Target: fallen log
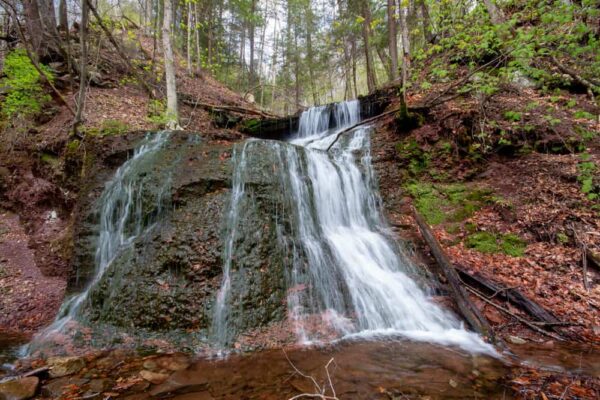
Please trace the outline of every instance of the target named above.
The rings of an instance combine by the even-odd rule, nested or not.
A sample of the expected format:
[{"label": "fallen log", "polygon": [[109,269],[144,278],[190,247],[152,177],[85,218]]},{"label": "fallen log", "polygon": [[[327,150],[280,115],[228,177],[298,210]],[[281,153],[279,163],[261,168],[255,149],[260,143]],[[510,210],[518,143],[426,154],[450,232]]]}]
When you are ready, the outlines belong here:
[{"label": "fallen log", "polygon": [[600,272],[600,254],[596,253],[589,249],[589,246],[586,250],[586,256],[588,263],[588,265],[593,267],[598,271]]},{"label": "fallen log", "polygon": [[471,286],[476,286],[485,290],[492,297],[498,297],[507,301],[518,307],[539,321],[549,326],[560,325],[563,323],[553,315],[538,304],[528,298],[524,295],[518,289],[509,287],[505,288],[483,277],[481,274],[469,272],[459,266],[455,266],[462,281]]},{"label": "fallen log", "polygon": [[200,107],[205,109],[209,111],[229,111],[238,113],[245,114],[257,115],[263,118],[281,118],[277,116],[263,111],[239,106],[223,105],[217,105],[206,103],[201,102],[190,97],[192,96],[182,93],[178,93],[178,99],[183,103],[195,107]]},{"label": "fallen log", "polygon": [[462,314],[472,328],[484,337],[495,343],[497,342],[491,327],[475,305],[468,297],[462,282],[457,272],[454,268],[451,262],[427,223],[414,207],[413,209],[414,216],[423,237],[430,249],[449,285],[452,296]]}]

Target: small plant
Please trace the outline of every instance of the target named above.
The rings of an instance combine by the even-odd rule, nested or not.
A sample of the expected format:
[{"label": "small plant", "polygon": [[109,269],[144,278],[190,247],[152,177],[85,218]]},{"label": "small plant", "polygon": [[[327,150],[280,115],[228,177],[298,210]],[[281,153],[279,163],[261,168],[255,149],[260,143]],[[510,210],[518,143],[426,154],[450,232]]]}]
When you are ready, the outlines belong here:
[{"label": "small plant", "polygon": [[573,113],[573,117],[577,119],[588,119],[592,120],[595,118],[594,115],[586,111],[580,110]]},{"label": "small plant", "polygon": [[524,115],[519,112],[515,111],[508,111],[504,113],[504,119],[505,117],[507,121],[518,122],[520,121],[523,116]]},{"label": "small plant", "polygon": [[117,120],[107,119],[102,122],[100,129],[100,135],[104,136],[108,136],[119,135],[126,133],[130,130],[130,127],[125,123],[121,121]]},{"label": "small plant", "polygon": [[579,176],[577,178],[581,185],[582,192],[586,195],[589,200],[594,200],[598,199],[599,195],[594,184],[594,177],[596,173],[597,167],[591,158],[590,153],[583,153],[580,157],[581,162],[578,165]]},{"label": "small plant", "polygon": [[[6,118],[20,117],[24,117],[37,114],[41,112],[43,106],[50,100],[50,96],[45,93],[40,82],[40,75],[23,49],[18,49],[9,53],[5,58],[3,71],[6,77],[0,83],[7,88],[7,94],[2,104],[2,112]],[[49,81],[53,81],[53,76],[48,67],[41,65],[40,67],[46,77]]]}]

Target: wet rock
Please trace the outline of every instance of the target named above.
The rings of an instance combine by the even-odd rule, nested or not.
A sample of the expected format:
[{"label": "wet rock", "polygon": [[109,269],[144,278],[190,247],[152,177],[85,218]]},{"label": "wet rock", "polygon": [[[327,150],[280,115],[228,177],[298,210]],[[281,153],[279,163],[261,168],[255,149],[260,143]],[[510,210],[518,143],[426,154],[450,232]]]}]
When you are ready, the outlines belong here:
[{"label": "wet rock", "polygon": [[113,387],[114,383],[114,381],[110,379],[94,379],[89,382],[89,390],[92,392],[103,392]]},{"label": "wet rock", "polygon": [[149,382],[153,384],[159,385],[165,381],[169,378],[169,375],[167,374],[149,371],[147,370],[142,370],[139,374],[142,378]]},{"label": "wet rock", "polygon": [[49,373],[50,377],[55,378],[63,377],[69,375],[75,374],[83,369],[85,365],[85,361],[78,357],[53,357],[49,358],[47,363],[50,367],[50,371]]},{"label": "wet rock", "polygon": [[507,338],[510,343],[518,345],[522,345],[527,343],[527,341],[526,340],[522,338],[517,336],[509,335],[508,338]]},{"label": "wet rock", "polygon": [[174,355],[172,356],[161,357],[156,360],[157,365],[161,368],[171,371],[178,371],[187,369],[190,365],[190,359],[184,355]]},{"label": "wet rock", "polygon": [[47,397],[54,398],[58,398],[68,391],[72,384],[78,387],[85,385],[90,380],[84,379],[80,379],[64,377],[57,379],[53,380],[46,384],[42,389],[42,393]]},{"label": "wet rock", "polygon": [[34,396],[37,390],[39,383],[39,378],[31,376],[0,383],[0,399],[5,400],[23,400],[28,399]]},{"label": "wet rock", "polygon": [[149,393],[153,396],[157,396],[168,393],[175,392],[181,389],[186,388],[186,389],[200,391],[205,390],[208,383],[208,380],[205,375],[201,371],[187,370],[183,370],[174,373],[163,383],[152,389]]}]

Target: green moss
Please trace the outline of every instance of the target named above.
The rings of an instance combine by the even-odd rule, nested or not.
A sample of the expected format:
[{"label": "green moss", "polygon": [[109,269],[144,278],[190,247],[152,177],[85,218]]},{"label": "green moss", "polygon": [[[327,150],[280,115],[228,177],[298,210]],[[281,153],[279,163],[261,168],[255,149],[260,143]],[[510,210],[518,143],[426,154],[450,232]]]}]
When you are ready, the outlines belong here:
[{"label": "green moss", "polygon": [[249,120],[244,121],[242,130],[247,133],[252,135],[253,134],[257,134],[260,129],[261,124],[260,120],[256,119],[249,119]]},{"label": "green moss", "polygon": [[432,185],[425,183],[414,183],[407,186],[408,191],[414,199],[414,204],[416,208],[423,216],[429,224],[438,224],[445,221],[445,214],[443,210],[444,202],[439,194]]},{"label": "green moss", "polygon": [[526,246],[526,242],[518,236],[514,234],[510,234],[502,235],[483,231],[481,232],[475,232],[467,237],[466,242],[467,247],[472,248],[483,253],[503,253],[515,257],[523,257]]},{"label": "green moss", "polygon": [[100,132],[101,136],[106,136],[119,135],[127,133],[131,128],[125,123],[121,121],[117,120],[108,119],[103,121],[100,128]]},{"label": "green moss", "polygon": [[80,145],[80,141],[77,139],[71,141],[67,144],[66,149],[68,154],[74,154],[79,149]]},{"label": "green moss", "polygon": [[406,188],[409,194],[413,197],[416,208],[430,224],[438,224],[444,222],[460,222],[470,217],[478,210],[487,204],[492,204],[493,200],[492,191],[485,188],[470,188],[463,184],[435,185],[428,183],[411,183]]},{"label": "green moss", "polygon": [[501,237],[501,246],[504,253],[511,256],[515,257],[519,257],[523,256],[526,246],[526,242],[515,234],[508,234]]},{"label": "green moss", "polygon": [[56,156],[52,154],[46,153],[42,153],[40,159],[42,162],[51,166],[54,167],[60,164],[60,159]]},{"label": "green moss", "polygon": [[430,160],[430,155],[422,150],[414,138],[413,138],[400,142],[396,145],[396,149],[400,158],[400,159],[408,161],[408,170],[411,176],[417,177],[429,168]]},{"label": "green moss", "polygon": [[467,237],[466,243],[467,247],[472,248],[480,252],[485,253],[498,253],[500,250],[500,246],[495,235],[491,233],[487,232],[478,232],[471,235]]}]

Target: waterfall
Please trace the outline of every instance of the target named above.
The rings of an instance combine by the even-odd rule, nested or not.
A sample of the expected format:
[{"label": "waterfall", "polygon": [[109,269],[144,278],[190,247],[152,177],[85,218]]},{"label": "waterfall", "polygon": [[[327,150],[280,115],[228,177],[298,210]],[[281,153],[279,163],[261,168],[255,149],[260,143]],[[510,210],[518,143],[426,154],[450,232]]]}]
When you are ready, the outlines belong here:
[{"label": "waterfall", "polygon": [[[398,334],[414,339],[457,345],[469,350],[492,353],[493,349],[476,335],[463,329],[459,321],[432,301],[412,277],[416,272],[409,259],[391,236],[382,212],[370,155],[370,127],[358,128],[345,134],[330,150],[326,151],[338,132],[360,121],[360,109],[358,100],[308,109],[300,117],[299,130],[290,143],[270,142],[270,149],[277,154],[279,177],[288,215],[294,223],[279,228],[289,240],[280,240],[281,245],[289,243],[290,264],[285,266],[289,275],[288,306],[290,319],[294,323],[300,341],[307,342],[329,340],[341,337]],[[217,301],[217,331],[222,334],[226,328],[225,305],[232,262],[231,257],[239,202],[244,194],[243,169],[253,147],[246,142],[234,159],[235,164],[233,198],[230,210],[223,282]]]},{"label": "waterfall", "polygon": [[144,171],[152,168],[153,158],[169,139],[169,133],[165,132],[154,134],[148,134],[136,148],[132,157],[120,166],[111,180],[107,183],[103,192],[98,201],[100,223],[95,255],[93,277],[83,291],[70,297],[63,303],[55,321],[36,336],[25,351],[30,352],[35,349],[56,334],[64,333],[71,321],[76,321],[81,315],[85,304],[91,292],[101,279],[115,258],[120,254],[123,249],[132,245],[136,239],[151,229],[162,212],[166,200],[169,196],[168,189],[170,183],[169,179],[164,180],[150,208],[145,203],[145,181],[150,178]]}]

